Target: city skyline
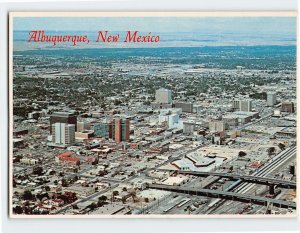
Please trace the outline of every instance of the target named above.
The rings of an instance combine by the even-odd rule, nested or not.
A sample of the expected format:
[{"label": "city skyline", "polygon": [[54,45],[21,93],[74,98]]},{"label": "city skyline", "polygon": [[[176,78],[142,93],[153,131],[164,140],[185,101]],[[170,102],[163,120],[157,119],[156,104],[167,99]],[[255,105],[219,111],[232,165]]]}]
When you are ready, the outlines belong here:
[{"label": "city skyline", "polygon": [[[59,17],[45,18],[14,18],[14,29],[25,29],[21,32],[13,29],[14,37],[11,53],[10,102],[10,119],[13,125],[10,129],[10,216],[18,218],[33,217],[126,217],[130,218],[149,217],[237,217],[259,216],[294,217],[297,213],[297,133],[296,50],[295,17],[248,17],[201,17],[181,18],[156,17],[98,18],[63,18]],[[26,29],[48,24],[48,29],[63,27],[94,28],[105,24],[115,29],[131,26],[140,27],[144,30],[165,29],[162,41],[139,47],[133,44],[123,47],[118,43],[109,46],[104,43],[81,45],[75,49],[67,43],[55,46],[42,42],[27,43],[24,39],[27,35]],[[38,31],[46,28],[33,28]]]}]

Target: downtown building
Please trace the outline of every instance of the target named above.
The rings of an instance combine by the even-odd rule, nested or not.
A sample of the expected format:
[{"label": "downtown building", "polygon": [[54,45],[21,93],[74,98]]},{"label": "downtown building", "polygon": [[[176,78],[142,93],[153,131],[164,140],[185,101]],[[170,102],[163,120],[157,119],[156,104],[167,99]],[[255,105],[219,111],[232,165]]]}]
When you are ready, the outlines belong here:
[{"label": "downtown building", "polygon": [[75,132],[77,129],[77,116],[75,114],[66,112],[54,112],[50,117],[50,133],[52,133],[52,129],[53,129],[52,125],[56,123],[58,123],[73,124],[75,127]]},{"label": "downtown building", "polygon": [[117,118],[110,121],[100,122],[94,124],[94,132],[95,136],[103,137],[104,138],[109,139],[109,138],[114,140],[118,143],[119,143],[123,141],[127,141],[127,143],[130,139],[130,120],[128,119],[121,118]]},{"label": "downtown building", "polygon": [[156,94],[155,97],[156,103],[165,104],[170,104],[172,101],[172,91],[164,88],[159,88],[161,89],[156,90]]},{"label": "downtown building", "polygon": [[238,111],[251,112],[252,110],[252,100],[250,99],[245,99],[241,100],[234,100],[232,104],[233,109],[234,111]]},{"label": "downtown building", "polygon": [[174,108],[181,108],[182,110],[182,112],[191,113],[193,112],[193,103],[189,102],[175,102],[173,105]]},{"label": "downtown building", "polygon": [[195,130],[195,122],[193,121],[183,121],[183,134],[186,135],[193,135]]},{"label": "downtown building", "polygon": [[224,132],[226,129],[226,123],[224,121],[220,121],[212,120],[214,121],[210,121],[209,124],[209,131],[212,132]]},{"label": "downtown building", "polygon": [[281,112],[292,113],[296,112],[295,111],[294,103],[289,101],[284,101],[286,102],[282,102],[281,107]]},{"label": "downtown building", "polygon": [[114,140],[119,143],[123,141],[129,141],[130,133],[130,123],[129,119],[124,119],[118,118],[114,120]]},{"label": "downtown building", "polygon": [[52,125],[52,141],[54,145],[71,145],[75,143],[75,125],[73,124],[59,123],[55,123],[53,124]]},{"label": "downtown building", "polygon": [[267,106],[271,107],[275,105],[276,103],[276,93],[274,92],[271,92],[267,93]]}]

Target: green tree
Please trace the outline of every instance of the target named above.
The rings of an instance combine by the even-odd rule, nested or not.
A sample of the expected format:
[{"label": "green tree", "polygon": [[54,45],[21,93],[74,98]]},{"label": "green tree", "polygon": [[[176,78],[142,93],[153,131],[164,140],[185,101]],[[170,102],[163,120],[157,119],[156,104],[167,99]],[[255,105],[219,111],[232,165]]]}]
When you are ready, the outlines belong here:
[{"label": "green tree", "polygon": [[31,192],[30,190],[25,190],[23,194],[23,199],[26,200],[31,200],[35,197],[34,196]]},{"label": "green tree", "polygon": [[107,201],[107,196],[103,195],[99,197],[98,200],[98,201],[103,202]]},{"label": "green tree", "polygon": [[13,208],[13,212],[17,214],[22,214],[23,212],[23,210],[21,206],[17,206]]},{"label": "green tree", "polygon": [[274,154],[275,150],[275,147],[269,147],[267,150],[267,152],[269,156],[273,154]]},{"label": "green tree", "polygon": [[238,154],[239,157],[243,157],[246,156],[246,152],[242,151],[241,150]]},{"label": "green tree", "polygon": [[39,175],[42,175],[43,171],[43,168],[39,166],[35,167],[33,169],[33,174],[37,175],[41,176]]},{"label": "green tree", "polygon": [[281,143],[279,143],[278,146],[281,150],[284,150],[285,148],[285,144]]},{"label": "green tree", "polygon": [[62,180],[62,185],[63,187],[67,187],[68,185],[68,183],[66,179],[64,177]]}]

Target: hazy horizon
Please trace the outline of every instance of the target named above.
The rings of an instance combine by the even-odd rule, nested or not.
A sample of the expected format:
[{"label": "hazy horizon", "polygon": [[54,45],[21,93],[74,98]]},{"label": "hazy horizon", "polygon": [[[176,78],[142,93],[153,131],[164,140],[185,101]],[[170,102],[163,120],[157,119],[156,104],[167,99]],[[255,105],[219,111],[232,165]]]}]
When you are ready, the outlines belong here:
[{"label": "hazy horizon", "polygon": [[[53,34],[58,33],[63,35],[67,33],[86,33],[91,40],[91,44],[83,44],[75,47],[64,44],[59,45],[63,48],[103,48],[160,47],[185,47],[218,46],[245,46],[268,45],[296,45],[296,17],[104,17],[14,17],[14,50],[43,49],[60,48],[51,44],[33,43],[27,43],[28,36],[28,32],[32,30],[43,30],[49,34]],[[126,31],[140,31],[141,34],[150,32],[154,35],[160,35],[161,39],[159,43],[123,43],[122,40],[117,43],[95,43],[96,38],[99,30],[103,31],[107,30],[113,33],[121,33],[121,39],[124,35]]]}]

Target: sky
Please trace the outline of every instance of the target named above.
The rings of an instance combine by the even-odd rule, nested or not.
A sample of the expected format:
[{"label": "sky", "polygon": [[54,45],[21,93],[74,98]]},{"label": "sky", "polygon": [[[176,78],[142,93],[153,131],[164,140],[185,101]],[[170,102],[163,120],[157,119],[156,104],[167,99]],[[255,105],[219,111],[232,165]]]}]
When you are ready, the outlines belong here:
[{"label": "sky", "polygon": [[118,31],[132,31],[149,32],[161,34],[161,44],[158,46],[177,46],[185,42],[187,46],[234,45],[296,45],[296,17],[15,17],[13,26],[14,32],[20,31],[27,32],[24,34],[20,34],[14,38],[19,40],[28,35],[27,31],[38,30],[65,32],[70,31],[82,31],[96,34],[99,30]]},{"label": "sky", "polygon": [[115,31],[134,30],[164,32],[193,32],[206,31],[210,32],[217,31],[237,32],[237,31],[253,33],[261,32],[270,33],[295,33],[296,27],[296,17],[184,17],[104,17],[34,17],[16,17],[14,20],[14,30],[30,30],[40,28],[47,30],[70,31],[80,30],[84,31],[107,30]]}]

